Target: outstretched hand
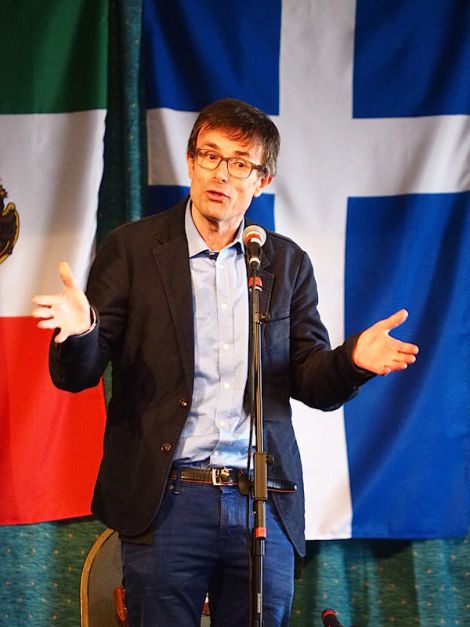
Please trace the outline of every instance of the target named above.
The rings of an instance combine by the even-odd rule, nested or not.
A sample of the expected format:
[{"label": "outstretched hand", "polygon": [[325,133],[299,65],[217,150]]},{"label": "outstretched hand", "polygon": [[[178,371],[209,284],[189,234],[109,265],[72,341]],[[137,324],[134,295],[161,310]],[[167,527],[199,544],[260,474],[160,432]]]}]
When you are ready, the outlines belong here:
[{"label": "outstretched hand", "polygon": [[67,262],[61,262],[59,266],[59,273],[64,286],[62,293],[53,295],[37,295],[33,297],[33,303],[38,306],[32,311],[32,316],[40,319],[37,326],[43,329],[61,329],[54,339],[56,343],[63,343],[70,335],[79,335],[90,329],[91,325],[90,305],[86,295],[76,281]]},{"label": "outstretched hand", "polygon": [[357,341],[353,354],[353,361],[357,367],[385,376],[391,372],[406,369],[408,365],[414,363],[419,349],[413,344],[404,342],[389,336],[390,331],[403,323],[408,316],[408,312],[403,308],[389,317],[376,323],[361,333]]}]

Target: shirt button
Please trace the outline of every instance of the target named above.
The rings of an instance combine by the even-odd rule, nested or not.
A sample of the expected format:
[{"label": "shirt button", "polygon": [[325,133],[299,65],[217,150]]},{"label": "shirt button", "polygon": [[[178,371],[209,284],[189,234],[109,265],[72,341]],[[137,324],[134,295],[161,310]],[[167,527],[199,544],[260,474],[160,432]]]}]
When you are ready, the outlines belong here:
[{"label": "shirt button", "polygon": [[172,449],[172,445],[170,442],[166,442],[161,445],[161,451],[165,453],[169,453]]},{"label": "shirt button", "polygon": [[179,402],[179,406],[183,408],[187,408],[188,406],[188,401],[185,399],[180,399]]},{"label": "shirt button", "polygon": [[224,383],[223,386],[225,390],[226,388],[226,390],[230,389],[230,384],[228,383]]},{"label": "shirt button", "polygon": [[227,309],[228,305],[226,303],[222,303],[221,306],[222,309],[225,310]]},{"label": "shirt button", "polygon": [[223,345],[223,349],[226,350],[228,350],[230,348],[229,344],[225,343]]}]

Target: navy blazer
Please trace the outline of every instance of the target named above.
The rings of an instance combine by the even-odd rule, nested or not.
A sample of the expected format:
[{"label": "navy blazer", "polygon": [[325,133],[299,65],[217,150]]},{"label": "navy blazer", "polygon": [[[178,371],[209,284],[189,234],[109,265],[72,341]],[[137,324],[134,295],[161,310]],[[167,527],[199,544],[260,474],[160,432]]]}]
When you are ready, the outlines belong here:
[{"label": "navy blazer", "polygon": [[[99,316],[97,327],[87,335],[74,337],[59,345],[51,344],[50,359],[51,374],[56,387],[75,392],[97,384],[108,362],[112,362],[112,397],[108,408],[103,457],[95,489],[92,510],[105,524],[127,536],[138,536],[150,529],[161,502],[176,446],[190,410],[193,386],[194,356],[192,294],[188,247],[184,227],[186,199],[167,212],[124,225],[114,230],[99,251],[90,272],[86,294]],[[328,334],[317,312],[317,290],[312,268],[308,255],[289,239],[268,231],[260,273],[263,283],[259,308],[269,316],[263,327],[263,387],[265,448],[271,457],[268,477],[288,480],[299,485],[296,493],[271,493],[272,498],[281,520],[297,552],[304,555],[304,501],[301,462],[291,420],[290,397],[296,398],[310,406],[326,410],[335,409],[351,397],[369,376],[356,369],[352,361],[355,336],[334,350],[330,349]]]}]

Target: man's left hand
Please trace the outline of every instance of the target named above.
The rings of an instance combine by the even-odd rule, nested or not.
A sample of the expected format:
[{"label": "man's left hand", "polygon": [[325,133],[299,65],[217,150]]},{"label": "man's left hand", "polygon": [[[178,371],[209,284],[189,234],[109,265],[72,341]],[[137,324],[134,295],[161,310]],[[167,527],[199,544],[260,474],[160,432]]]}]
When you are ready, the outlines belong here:
[{"label": "man's left hand", "polygon": [[403,323],[408,318],[408,313],[405,309],[401,309],[387,318],[379,321],[361,333],[356,344],[353,354],[353,361],[358,368],[365,369],[380,375],[386,375],[394,371],[403,370],[416,361],[416,356],[419,350],[414,344],[404,342],[389,336],[390,331]]}]

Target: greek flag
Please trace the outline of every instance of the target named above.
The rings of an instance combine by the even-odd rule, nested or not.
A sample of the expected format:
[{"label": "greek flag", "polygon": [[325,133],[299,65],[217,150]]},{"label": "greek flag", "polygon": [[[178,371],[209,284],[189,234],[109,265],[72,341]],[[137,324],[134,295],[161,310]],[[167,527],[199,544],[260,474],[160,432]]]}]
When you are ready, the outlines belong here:
[{"label": "greek flag", "polygon": [[371,381],[346,407],[326,415],[294,403],[294,420],[306,478],[307,538],[427,538],[466,534],[470,516],[469,468],[470,462],[470,6],[467,0],[398,0],[389,3],[384,0],[259,0],[253,3],[210,0],[144,0],[145,53],[147,64],[147,106],[149,161],[149,205],[153,212],[167,207],[188,192],[185,152],[188,134],[199,109],[222,96],[244,99],[266,111],[277,124],[283,137],[277,178],[249,210],[249,218],[293,238],[309,253],[315,268],[320,297],[320,311],[334,344],[404,306],[409,310],[409,320],[396,332],[401,338],[420,344],[419,362],[407,371]]}]

